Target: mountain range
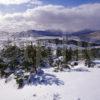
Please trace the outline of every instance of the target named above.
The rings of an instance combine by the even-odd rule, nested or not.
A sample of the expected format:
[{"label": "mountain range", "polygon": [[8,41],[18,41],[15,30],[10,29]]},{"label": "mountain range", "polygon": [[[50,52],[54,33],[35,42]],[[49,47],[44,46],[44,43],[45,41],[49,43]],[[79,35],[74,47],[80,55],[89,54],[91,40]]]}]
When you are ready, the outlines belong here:
[{"label": "mountain range", "polygon": [[69,32],[55,31],[45,30],[47,31],[35,30],[29,30],[27,31],[17,32],[13,34],[12,34],[5,32],[0,32],[0,36],[2,40],[2,36],[3,38],[6,37],[6,38],[9,37],[20,38],[24,37],[28,38],[26,37],[36,37],[43,36],[41,37],[46,36],[51,36],[56,37],[57,36],[61,37],[65,34],[67,35],[65,36],[71,37],[73,39],[77,38],[81,40],[82,41],[86,41],[100,43],[100,30],[83,30],[75,32],[69,33]]}]

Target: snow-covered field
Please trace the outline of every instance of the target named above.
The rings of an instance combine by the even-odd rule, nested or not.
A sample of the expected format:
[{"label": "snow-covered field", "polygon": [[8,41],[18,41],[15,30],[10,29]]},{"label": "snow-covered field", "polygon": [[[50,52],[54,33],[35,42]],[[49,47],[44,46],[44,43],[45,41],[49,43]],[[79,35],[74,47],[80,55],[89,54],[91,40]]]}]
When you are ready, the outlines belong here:
[{"label": "snow-covered field", "polygon": [[18,90],[14,79],[7,83],[6,84],[4,79],[0,79],[0,100],[100,100],[100,69],[98,68],[90,68],[88,69],[81,64],[78,66],[74,69],[70,71],[56,72],[52,71],[54,70],[53,68],[43,69],[48,76],[47,75],[48,79],[49,82],[47,84],[27,85],[23,87],[25,88],[19,89]]}]

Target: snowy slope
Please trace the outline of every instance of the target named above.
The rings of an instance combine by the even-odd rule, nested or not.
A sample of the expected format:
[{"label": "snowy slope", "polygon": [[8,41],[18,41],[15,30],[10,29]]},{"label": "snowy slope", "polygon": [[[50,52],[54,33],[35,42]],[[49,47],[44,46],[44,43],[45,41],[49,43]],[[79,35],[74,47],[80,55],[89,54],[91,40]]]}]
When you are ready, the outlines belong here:
[{"label": "snowy slope", "polygon": [[[61,72],[57,72],[57,73],[52,70],[54,70],[53,68],[43,69],[44,71],[52,76],[56,76],[56,79],[58,79],[60,84],[58,86],[57,83],[53,83],[50,85],[44,85],[46,84],[38,85],[29,85],[31,86],[26,85],[23,89],[17,89],[17,87],[14,79],[6,84],[2,78],[0,81],[0,100],[100,100],[100,70],[99,68],[87,69],[82,63],[74,69],[70,71]],[[76,69],[83,69],[81,70],[74,70]]]}]

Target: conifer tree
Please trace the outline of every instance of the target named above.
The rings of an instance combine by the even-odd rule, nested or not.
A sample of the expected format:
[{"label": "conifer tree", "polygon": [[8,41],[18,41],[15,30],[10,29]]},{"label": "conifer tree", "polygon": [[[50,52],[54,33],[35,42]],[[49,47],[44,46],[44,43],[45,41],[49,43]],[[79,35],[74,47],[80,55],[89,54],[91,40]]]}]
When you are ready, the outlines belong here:
[{"label": "conifer tree", "polygon": [[28,45],[25,50],[25,56],[27,63],[31,65],[33,69],[34,72],[37,72],[37,67],[36,63],[38,62],[36,62],[37,58],[36,60],[36,54],[37,50],[36,46],[30,45]]},{"label": "conifer tree", "polygon": [[13,46],[11,45],[6,47],[1,51],[1,53],[2,51],[1,56],[6,64],[10,67],[15,67],[20,64],[20,58],[22,55],[21,56],[21,52],[20,48],[15,45]]}]

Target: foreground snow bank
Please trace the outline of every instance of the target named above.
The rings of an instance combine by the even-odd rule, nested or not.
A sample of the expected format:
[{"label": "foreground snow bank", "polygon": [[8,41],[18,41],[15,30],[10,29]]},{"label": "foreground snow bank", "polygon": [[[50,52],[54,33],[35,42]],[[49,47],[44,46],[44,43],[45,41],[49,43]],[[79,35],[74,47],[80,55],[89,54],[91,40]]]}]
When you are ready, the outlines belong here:
[{"label": "foreground snow bank", "polygon": [[[15,80],[13,79],[11,80],[6,84],[4,79],[1,79],[0,82],[0,100],[100,100],[100,88],[99,90],[100,84],[100,69],[98,68],[88,69],[88,71],[80,71],[79,69],[77,73],[77,71],[63,72],[59,72],[57,73],[52,70],[55,70],[51,68],[49,69],[44,69],[45,74],[46,73],[50,73],[48,74],[53,75],[60,79],[60,80],[64,82],[65,83],[61,85],[53,84],[45,85],[47,84],[41,85],[42,84],[34,85],[27,85],[23,88],[21,89],[17,89]],[[77,67],[74,69],[83,68],[83,67],[79,66],[81,67]]]}]

